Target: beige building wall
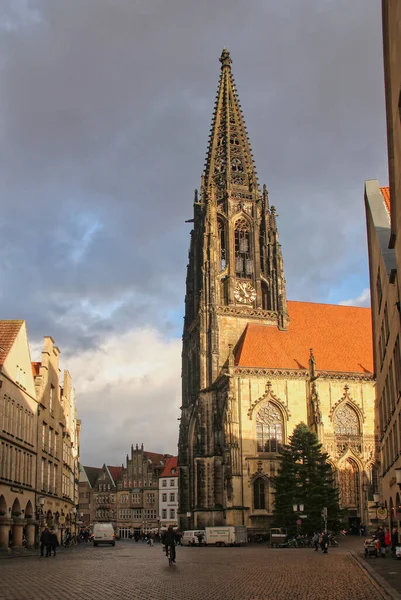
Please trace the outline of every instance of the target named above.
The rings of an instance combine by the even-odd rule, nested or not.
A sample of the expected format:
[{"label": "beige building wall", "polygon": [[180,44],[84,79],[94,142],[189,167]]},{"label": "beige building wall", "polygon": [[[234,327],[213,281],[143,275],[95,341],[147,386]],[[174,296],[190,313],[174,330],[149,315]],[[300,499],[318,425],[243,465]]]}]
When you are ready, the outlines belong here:
[{"label": "beige building wall", "polygon": [[[232,510],[227,510],[227,522],[234,524],[244,524],[251,529],[267,529],[273,517],[274,503],[274,491],[272,480],[278,469],[277,454],[266,452],[259,452],[257,444],[257,412],[270,402],[281,412],[284,429],[283,443],[287,443],[295,427],[301,422],[308,423],[309,385],[309,373],[298,371],[283,373],[279,376],[266,372],[253,377],[244,377],[239,368],[236,373],[232,379],[233,405],[238,401],[238,408],[232,407],[234,413],[238,411],[239,431],[243,437],[237,452],[242,453],[240,458],[243,475],[234,476],[232,500]],[[335,477],[341,489],[341,482],[350,465],[358,472],[356,498],[351,499],[342,492],[341,503],[351,520],[367,524],[371,523],[373,502],[372,493],[372,468],[375,464],[375,451],[377,440],[374,429],[375,386],[372,376],[352,375],[341,377],[321,373],[316,382],[316,389],[319,400],[322,419],[318,434],[324,450],[328,452]],[[358,425],[359,433],[354,436],[347,435],[341,436],[335,431],[335,414],[345,406]],[[264,476],[266,485],[266,509],[254,509],[253,480],[260,475]],[[234,506],[245,506],[244,514]],[[237,469],[233,463],[233,472]]]},{"label": "beige building wall", "polygon": [[399,526],[401,515],[400,491],[396,481],[396,470],[401,468],[401,406],[399,401],[401,393],[401,360],[400,297],[401,283],[400,279],[401,251],[401,35],[401,6],[399,0],[382,0],[384,72],[385,86],[389,174],[389,207],[380,191],[379,185],[376,180],[367,181],[365,185],[365,199],[367,222],[374,349],[375,374],[377,379],[377,397],[376,430],[380,440],[380,503],[388,509],[388,527]]},{"label": "beige building wall", "polygon": [[398,399],[401,388],[401,364],[398,298],[398,292],[395,275],[395,251],[388,248],[391,233],[389,216],[382,192],[376,179],[365,183],[365,203],[366,207],[369,256],[374,354],[374,358],[377,386],[377,401],[375,419],[375,429],[380,442],[379,450],[381,503],[389,509],[389,523],[395,520],[397,510],[392,509],[401,503],[395,477],[395,470],[399,465],[398,455],[401,449],[401,417]]},{"label": "beige building wall", "polygon": [[69,372],[65,369],[64,374],[64,380],[61,389],[61,402],[65,419],[65,427],[63,443],[63,470],[62,491],[64,495],[73,500],[75,508],[78,504],[79,500],[78,492],[79,476],[79,446],[80,422],[77,418],[75,390],[72,385],[72,380]]},{"label": "beige building wall", "polygon": [[66,395],[63,395],[60,385],[60,376],[59,361],[60,351],[50,336],[45,336],[44,341],[44,349],[42,353],[42,359],[40,363],[34,363],[37,373],[35,380],[36,394],[39,405],[38,412],[38,445],[36,486],[38,491],[37,501],[39,510],[41,514],[41,528],[47,525],[56,527],[60,541],[68,528],[73,534],[76,529],[76,509],[78,502],[78,473],[75,480],[72,453],[72,432],[76,431],[75,413],[71,413],[70,402],[70,378],[68,373],[66,380]]},{"label": "beige building wall", "polygon": [[401,8],[399,0],[382,0],[383,32],[384,68],[385,86],[387,130],[390,196],[391,206],[391,240],[390,245],[396,249],[397,265],[401,264],[401,238],[400,234],[401,228],[401,129],[400,125],[401,99]]},{"label": "beige building wall", "polygon": [[[22,527],[27,526],[28,544],[33,546],[34,540],[36,459],[37,443],[36,435],[37,407],[25,321],[12,322],[18,332],[6,357],[0,363],[0,548],[8,548],[10,530],[12,534],[12,545],[17,546],[22,545]],[[6,352],[2,346],[0,352]]]}]

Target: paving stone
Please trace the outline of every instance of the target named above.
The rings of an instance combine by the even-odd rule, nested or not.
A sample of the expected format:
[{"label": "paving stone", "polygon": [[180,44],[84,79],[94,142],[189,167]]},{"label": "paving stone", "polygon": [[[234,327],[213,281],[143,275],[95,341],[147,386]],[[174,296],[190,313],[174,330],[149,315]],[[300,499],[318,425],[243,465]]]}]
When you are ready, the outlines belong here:
[{"label": "paving stone", "polygon": [[159,545],[152,547],[130,541],[121,541],[113,548],[84,544],[49,558],[31,557],[0,561],[0,599],[5,600],[97,600],[101,598],[111,598],[143,600],[202,600],[206,599],[231,600],[315,600],[320,597],[326,600],[379,600],[383,597],[346,549],[332,549],[327,555],[308,549],[270,549],[264,546],[251,546],[240,548],[177,548],[177,566],[169,567],[166,556]]}]

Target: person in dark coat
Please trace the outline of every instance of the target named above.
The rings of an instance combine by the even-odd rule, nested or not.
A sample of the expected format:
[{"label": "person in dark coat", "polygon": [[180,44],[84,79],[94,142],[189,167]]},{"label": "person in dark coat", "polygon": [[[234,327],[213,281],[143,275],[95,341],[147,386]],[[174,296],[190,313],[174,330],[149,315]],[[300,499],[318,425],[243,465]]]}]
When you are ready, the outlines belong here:
[{"label": "person in dark coat", "polygon": [[392,529],[391,538],[391,548],[393,556],[396,556],[396,548],[399,544],[398,535],[398,531],[397,527],[395,527]]},{"label": "person in dark coat", "polygon": [[56,549],[59,544],[56,532],[52,529],[50,532],[49,538],[50,536],[49,545],[49,553],[50,557],[53,551],[53,556],[56,556]]},{"label": "person in dark coat", "polygon": [[44,551],[46,547],[46,556],[48,556],[47,549],[49,543],[50,545],[50,532],[48,528],[46,527],[42,532],[40,536],[40,556],[44,556]]},{"label": "person in dark coat", "polygon": [[379,541],[380,545],[380,555],[383,557],[387,556],[386,555],[385,547],[386,549],[385,537],[385,532],[383,528],[384,527],[379,527],[379,528],[376,532],[375,536],[378,541]]},{"label": "person in dark coat", "polygon": [[165,533],[164,538],[164,542],[166,553],[167,556],[168,554],[168,550],[170,547],[172,561],[175,563],[176,555],[175,547],[176,543],[176,536],[172,525],[170,525]]},{"label": "person in dark coat", "polygon": [[328,533],[327,530],[325,530],[322,535],[321,550],[322,548],[323,553],[328,553],[329,539]]}]

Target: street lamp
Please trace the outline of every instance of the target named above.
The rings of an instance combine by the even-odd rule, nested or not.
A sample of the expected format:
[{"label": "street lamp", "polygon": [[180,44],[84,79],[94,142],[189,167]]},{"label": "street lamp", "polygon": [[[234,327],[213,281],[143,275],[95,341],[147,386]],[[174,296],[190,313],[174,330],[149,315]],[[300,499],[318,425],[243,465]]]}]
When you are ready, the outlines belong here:
[{"label": "street lamp", "polygon": [[378,523],[378,511],[380,499],[380,494],[376,492],[376,493],[373,494],[373,500],[375,504],[376,514],[376,523]]}]

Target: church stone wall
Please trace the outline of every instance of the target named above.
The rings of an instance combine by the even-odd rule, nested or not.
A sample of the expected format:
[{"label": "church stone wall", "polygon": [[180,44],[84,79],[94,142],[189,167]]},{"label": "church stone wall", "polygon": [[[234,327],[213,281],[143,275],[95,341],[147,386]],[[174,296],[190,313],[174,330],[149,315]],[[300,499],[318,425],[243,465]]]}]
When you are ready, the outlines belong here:
[{"label": "church stone wall", "polygon": [[[242,519],[250,529],[261,529],[269,527],[273,518],[274,494],[270,479],[277,473],[278,466],[277,453],[259,453],[257,447],[256,424],[258,410],[269,401],[277,405],[283,413],[285,437],[284,442],[287,443],[296,425],[303,421],[310,425],[308,417],[309,389],[308,373],[299,371],[278,377],[273,375],[248,377],[238,374],[233,386],[240,406],[242,441],[242,457],[243,483],[240,478],[233,478],[233,506],[244,505],[243,516],[241,511],[227,511],[227,524],[242,524]],[[316,379],[316,389],[320,403],[321,425],[317,428],[319,436],[324,447],[329,453],[334,469],[341,468],[344,461],[350,456],[360,469],[359,505],[355,515],[367,524],[369,503],[366,490],[367,470],[375,459],[375,434],[374,427],[375,388],[372,380],[359,380],[321,376]],[[348,441],[339,445],[334,433],[332,418],[336,410],[345,404],[353,407],[360,420],[362,447]],[[253,506],[253,478],[259,476],[266,478],[267,487],[266,510],[255,510]]]}]

